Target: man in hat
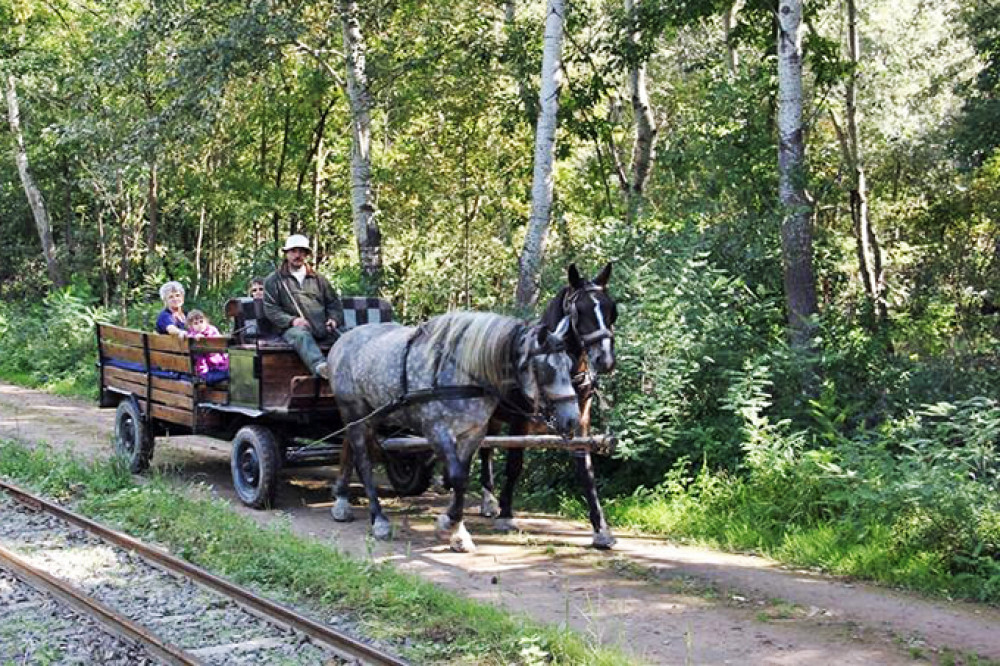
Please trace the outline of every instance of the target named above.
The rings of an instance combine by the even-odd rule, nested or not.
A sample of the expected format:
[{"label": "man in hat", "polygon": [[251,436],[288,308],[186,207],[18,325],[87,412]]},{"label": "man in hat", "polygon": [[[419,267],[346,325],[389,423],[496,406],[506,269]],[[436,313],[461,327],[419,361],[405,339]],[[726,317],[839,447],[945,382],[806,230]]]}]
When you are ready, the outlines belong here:
[{"label": "man in hat", "polygon": [[329,379],[328,364],[318,344],[334,342],[343,321],[343,311],[338,295],[327,280],[305,263],[311,252],[308,239],[304,235],[295,234],[288,237],[282,249],[286,258],[281,266],[264,280],[264,315],[281,334],[282,338],[293,346],[306,366],[317,376]]}]

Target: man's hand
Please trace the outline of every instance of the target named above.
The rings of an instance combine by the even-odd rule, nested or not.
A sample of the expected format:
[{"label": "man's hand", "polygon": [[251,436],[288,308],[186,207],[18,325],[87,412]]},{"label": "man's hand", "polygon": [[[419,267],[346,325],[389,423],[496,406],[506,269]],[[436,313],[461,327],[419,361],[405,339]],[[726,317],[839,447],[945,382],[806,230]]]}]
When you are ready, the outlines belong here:
[{"label": "man's hand", "polygon": [[311,329],[311,326],[307,319],[302,317],[298,317],[292,320],[292,326],[304,328]]},{"label": "man's hand", "polygon": [[337,322],[334,318],[329,318],[325,323],[326,328],[328,332],[334,333],[337,329]]}]

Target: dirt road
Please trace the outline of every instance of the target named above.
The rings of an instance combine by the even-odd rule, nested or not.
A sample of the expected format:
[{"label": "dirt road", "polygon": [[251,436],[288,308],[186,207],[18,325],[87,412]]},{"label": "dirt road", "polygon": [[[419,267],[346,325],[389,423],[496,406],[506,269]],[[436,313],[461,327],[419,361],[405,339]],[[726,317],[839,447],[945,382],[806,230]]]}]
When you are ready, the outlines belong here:
[{"label": "dirt road", "polygon": [[[1000,660],[1000,610],[990,607],[930,600],[871,586],[785,569],[763,558],[726,554],[618,532],[619,544],[611,553],[590,550],[589,526],[544,516],[521,518],[522,533],[512,536],[493,535],[488,522],[474,515],[468,522],[479,549],[474,555],[452,553],[433,538],[432,519],[445,497],[430,494],[416,499],[389,499],[386,505],[397,532],[393,542],[376,544],[374,555],[470,597],[520,611],[544,622],[565,623],[604,642],[616,643],[652,664],[912,664],[918,658],[934,663],[949,662],[948,651]],[[229,477],[228,444],[220,441],[189,437],[158,439],[154,465],[181,479],[202,481],[241,512],[262,523],[284,519],[296,531],[360,555],[367,553],[365,511],[356,506],[357,522],[346,525],[334,523],[329,514],[329,486],[336,470],[317,468],[282,473],[277,512],[254,512],[236,502]],[[88,458],[109,455],[114,410],[98,410],[95,405],[0,383],[0,437],[46,443]]]}]

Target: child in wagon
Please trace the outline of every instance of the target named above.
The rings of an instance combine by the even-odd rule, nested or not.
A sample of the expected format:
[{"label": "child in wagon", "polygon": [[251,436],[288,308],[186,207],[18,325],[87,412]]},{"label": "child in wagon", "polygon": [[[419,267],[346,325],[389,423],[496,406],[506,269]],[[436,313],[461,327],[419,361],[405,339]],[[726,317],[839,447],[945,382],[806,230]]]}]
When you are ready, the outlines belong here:
[{"label": "child in wagon", "polygon": [[[229,363],[228,354],[221,352],[210,352],[212,353],[194,355],[195,372],[209,384],[227,380],[229,376]],[[210,324],[203,312],[199,310],[192,310],[187,314],[186,323],[187,336],[196,340],[213,337],[222,337],[217,328]]]}]

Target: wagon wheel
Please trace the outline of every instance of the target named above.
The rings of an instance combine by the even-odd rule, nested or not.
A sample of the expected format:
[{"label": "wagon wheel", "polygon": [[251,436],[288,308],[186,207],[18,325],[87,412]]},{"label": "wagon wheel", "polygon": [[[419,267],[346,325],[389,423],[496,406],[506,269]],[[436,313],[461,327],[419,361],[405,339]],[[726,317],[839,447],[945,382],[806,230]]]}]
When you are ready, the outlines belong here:
[{"label": "wagon wheel", "polygon": [[153,454],[155,441],[149,430],[148,424],[144,420],[136,402],[131,399],[123,399],[118,405],[115,417],[114,436],[115,452],[128,463],[129,470],[133,473],[141,473],[148,468]]},{"label": "wagon wheel", "polygon": [[385,464],[388,478],[394,490],[403,496],[414,496],[422,494],[429,488],[432,478],[435,459],[432,450],[406,453],[390,452],[385,453]]},{"label": "wagon wheel", "polygon": [[235,490],[242,503],[253,508],[268,508],[274,504],[277,480],[277,473],[280,461],[276,440],[272,432],[267,427],[251,425],[245,426],[238,431],[233,441],[231,460],[231,471]]}]

